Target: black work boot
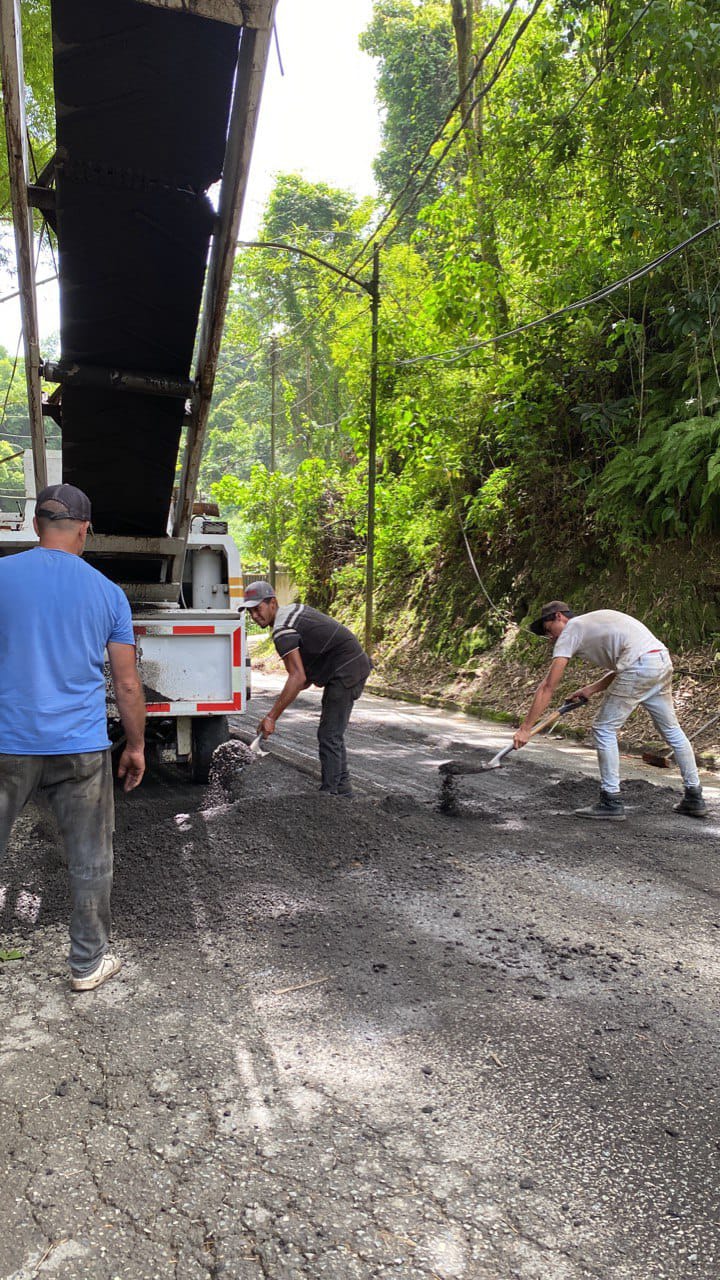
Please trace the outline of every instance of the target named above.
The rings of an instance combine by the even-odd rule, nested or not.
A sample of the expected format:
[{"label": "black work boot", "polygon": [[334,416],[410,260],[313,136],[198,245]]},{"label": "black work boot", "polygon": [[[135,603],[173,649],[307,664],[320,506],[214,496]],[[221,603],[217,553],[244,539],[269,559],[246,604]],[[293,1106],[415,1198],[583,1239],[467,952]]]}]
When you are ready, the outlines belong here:
[{"label": "black work boot", "polygon": [[701,818],[707,816],[707,806],[703,798],[701,786],[691,787],[685,785],[684,792],[684,796],[680,802],[674,805],[674,811],[683,814],[697,818]]},{"label": "black work boot", "polygon": [[626,816],[624,807],[619,793],[612,793],[601,789],[599,801],[594,805],[575,810],[576,815],[589,819],[623,821]]}]

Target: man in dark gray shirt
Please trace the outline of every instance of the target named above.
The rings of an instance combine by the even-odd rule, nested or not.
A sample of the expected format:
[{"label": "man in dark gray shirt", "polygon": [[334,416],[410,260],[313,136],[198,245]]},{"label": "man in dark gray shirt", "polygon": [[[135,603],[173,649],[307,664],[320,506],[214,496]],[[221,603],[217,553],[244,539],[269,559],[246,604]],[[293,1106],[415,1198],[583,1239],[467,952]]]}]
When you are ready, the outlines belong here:
[{"label": "man in dark gray shirt", "polygon": [[242,607],[247,608],[253,621],[262,627],[271,627],[274,644],[287,670],[287,679],[271,710],[259,723],[257,731],[266,737],[274,732],[277,719],[303,689],[314,683],[323,688],[321,715],[318,731],[319,754],[321,767],[321,791],[347,797],[352,794],[348,771],[344,737],[354,703],[361,694],[372,666],[371,661],[354,635],[346,627],[312,607],[302,604],[279,606],[273,587],[268,582],[254,582],[247,588]]}]

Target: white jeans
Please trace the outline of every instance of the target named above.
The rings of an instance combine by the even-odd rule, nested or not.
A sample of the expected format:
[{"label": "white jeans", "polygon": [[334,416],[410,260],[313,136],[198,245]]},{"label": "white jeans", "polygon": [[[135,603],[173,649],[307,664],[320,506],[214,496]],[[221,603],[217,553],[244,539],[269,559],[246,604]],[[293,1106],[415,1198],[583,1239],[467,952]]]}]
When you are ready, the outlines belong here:
[{"label": "white jeans", "polygon": [[699,787],[699,777],[691,744],[680,726],[674,709],[672,697],[672,664],[666,649],[644,655],[636,664],[618,674],[610,686],[593,724],[593,736],[598,756],[602,789],[611,793],[618,793],[620,784],[617,732],[640,703],[647,709],[659,734],[673,750],[685,786]]}]

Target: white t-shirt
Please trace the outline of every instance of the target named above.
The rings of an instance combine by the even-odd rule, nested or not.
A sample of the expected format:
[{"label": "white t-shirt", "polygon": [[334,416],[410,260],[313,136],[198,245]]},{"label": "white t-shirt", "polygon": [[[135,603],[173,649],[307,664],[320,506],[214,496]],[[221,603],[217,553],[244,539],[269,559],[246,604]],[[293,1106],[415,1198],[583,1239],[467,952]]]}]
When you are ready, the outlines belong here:
[{"label": "white t-shirt", "polygon": [[570,658],[577,655],[594,666],[619,672],[630,668],[645,654],[653,650],[665,650],[665,646],[650,631],[645,625],[628,615],[614,610],[597,610],[570,619],[553,646],[553,657]]}]

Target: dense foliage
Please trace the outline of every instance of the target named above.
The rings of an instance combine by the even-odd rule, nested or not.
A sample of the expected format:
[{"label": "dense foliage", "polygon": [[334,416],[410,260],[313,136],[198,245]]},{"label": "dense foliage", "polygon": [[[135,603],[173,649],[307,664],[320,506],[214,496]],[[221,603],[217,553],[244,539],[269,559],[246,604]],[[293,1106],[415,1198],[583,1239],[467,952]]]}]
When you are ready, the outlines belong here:
[{"label": "dense foliage", "polygon": [[[40,172],[52,155],[54,148],[54,105],[52,71],[52,49],[49,5],[47,0],[22,0],[21,7],[23,51],[26,85],[26,117],[33,175]],[[0,215],[10,218],[10,201],[6,151],[4,147],[0,149]]]},{"label": "dense foliage", "polygon": [[[376,564],[379,639],[415,629],[426,643],[455,656],[470,657],[547,595],[571,595],[578,604],[623,604],[660,623],[671,643],[691,643],[720,628],[716,540],[720,519],[719,241],[714,229],[644,274],[637,271],[719,220],[720,21],[715,0],[511,0],[508,9],[492,0],[378,0],[362,46],[376,58],[385,134],[376,165],[380,199],[367,201],[289,173],[277,179],[258,240],[295,246],[309,254],[249,245],[239,252],[202,480],[230,517],[247,559],[285,561],[310,599],[361,614],[365,554],[370,335],[369,279],[373,236],[381,246]],[[566,310],[575,302],[629,276],[623,286],[585,308]],[[36,133],[43,138],[45,99],[38,88]],[[499,336],[552,313],[555,318],[497,341]]]},{"label": "dense foliage", "polygon": [[[716,628],[714,536],[720,524],[720,388],[716,334],[720,309],[717,232],[710,233],[604,299],[496,343],[497,334],[556,311],[624,278],[719,219],[720,24],[712,0],[558,0],[544,6],[517,5],[482,66],[476,61],[499,27],[504,8],[477,0],[378,0],[363,45],[376,57],[385,136],[376,169],[382,195],[377,209],[289,174],[279,179],[260,239],[283,239],[367,280],[370,269],[368,242],[385,208],[394,212],[381,223],[380,418],[376,549],[381,625],[389,637],[398,610],[436,646],[465,657],[548,594],[572,594],[581,603],[622,603],[659,618],[675,643],[694,641]],[[251,554],[286,558],[302,587],[360,602],[364,548],[369,350],[369,299],[316,262],[277,250],[247,248],[238,259],[225,361],[243,363],[244,385],[232,384],[234,416],[217,406],[206,463],[207,480],[217,479],[216,460],[234,433],[234,463],[215,491],[229,506],[252,516]],[[270,351],[276,350],[276,478],[269,473]],[[463,67],[476,75],[460,110],[444,125]],[[473,56],[461,58],[460,32],[471,38]],[[463,541],[463,528],[483,581],[478,583]],[[682,575],[683,559],[692,555],[694,575]]]}]

